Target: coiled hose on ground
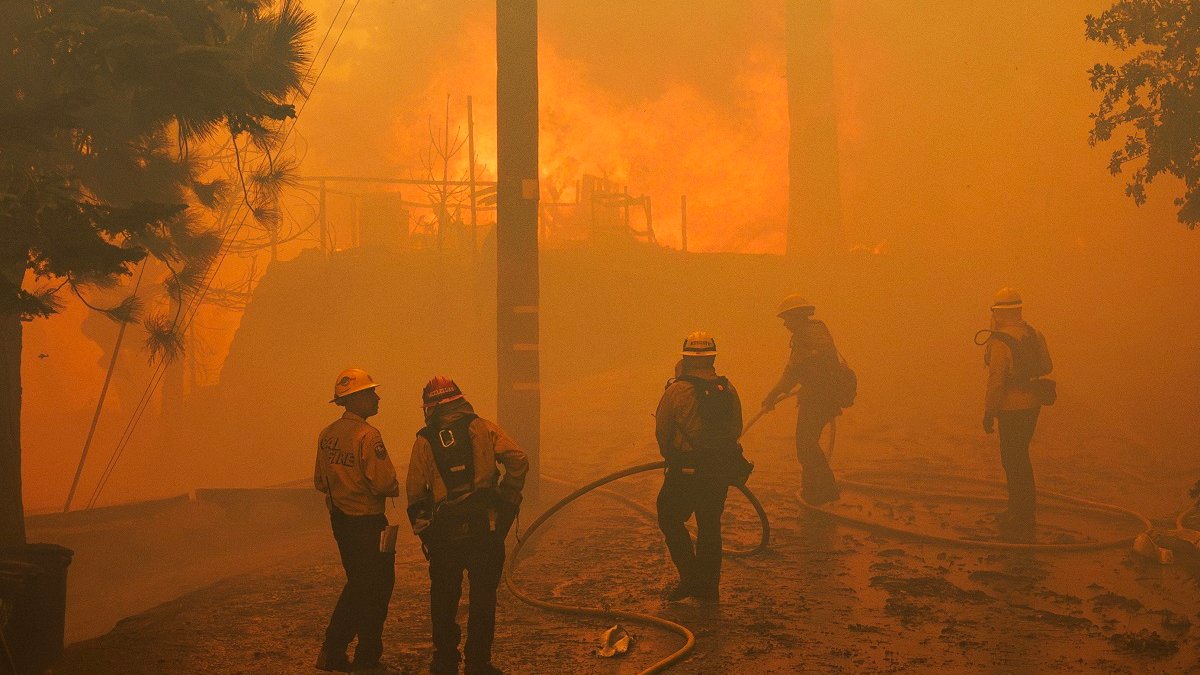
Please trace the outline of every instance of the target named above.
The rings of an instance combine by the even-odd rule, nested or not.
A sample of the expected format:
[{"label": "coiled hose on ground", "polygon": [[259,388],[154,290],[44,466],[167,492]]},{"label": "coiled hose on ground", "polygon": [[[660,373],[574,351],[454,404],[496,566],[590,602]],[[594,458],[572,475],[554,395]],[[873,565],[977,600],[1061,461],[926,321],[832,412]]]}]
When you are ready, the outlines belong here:
[{"label": "coiled hose on ground", "polygon": [[[1115,505],[1086,499],[1048,490],[1037,489],[1038,497],[1081,507],[1087,510],[1116,514],[1137,522],[1142,528],[1129,536],[1096,542],[1064,543],[1034,543],[962,538],[914,531],[860,518],[808,503],[798,490],[796,494],[801,505],[807,509],[825,514],[845,524],[862,529],[908,538],[915,538],[967,547],[1006,550],[1077,551],[1092,551],[1130,545],[1139,533],[1152,527],[1149,519],[1137,512]],[[838,485],[856,488],[866,493],[887,493],[941,499],[953,502],[1006,503],[1007,498],[996,496],[927,492],[910,488],[839,478]],[[1005,482],[955,475],[941,474],[922,474],[922,478],[930,478],[950,483],[969,483],[994,487],[1008,488]],[[837,438],[837,417],[831,419],[827,459],[832,460]],[[743,434],[767,412],[774,408],[765,408],[751,418],[744,427]],[[776,404],[799,393],[795,390],[777,400]],[[1181,523],[1186,511],[1178,518]]]},{"label": "coiled hose on ground", "polygon": [[[651,520],[656,520],[656,514],[631,498],[602,486],[639,473],[662,469],[665,463],[660,461],[635,466],[607,475],[577,489],[544,511],[517,540],[512,553],[512,561],[505,573],[505,585],[516,598],[532,606],[565,614],[627,620],[661,627],[684,637],[685,645],[643,671],[642,675],[661,672],[686,657],[694,647],[695,635],[685,626],[657,616],[625,610],[609,610],[544,601],[533,597],[521,589],[513,580],[521,549],[534,533],[560,510],[583,495],[593,491],[622,502]],[[800,504],[807,509],[825,514],[847,525],[897,536],[945,543],[957,546],[991,549],[1053,551],[1062,552],[1091,551],[1129,545],[1136,535],[1096,542],[1066,543],[1031,543],[961,538],[908,530],[851,516],[809,503],[797,492]],[[966,502],[1005,503],[1004,497],[955,493],[931,493],[915,489],[843,478],[838,483],[869,493],[887,493]],[[1038,489],[1039,497],[1095,511],[1115,514],[1137,522],[1144,531],[1153,527],[1145,516],[1126,508],[1043,489]],[[762,536],[757,546],[745,549],[724,548],[724,554],[732,556],[750,555],[766,549],[769,545],[770,525],[761,503],[746,486],[737,486],[757,512],[762,526]],[[995,487],[1007,487],[1003,482],[976,478],[941,474],[923,474],[923,478],[930,478],[951,483],[970,483]],[[1176,527],[1183,527],[1184,520],[1191,511],[1200,509],[1200,498],[1193,505],[1178,515]],[[761,410],[744,425],[743,434],[747,432],[772,407]],[[835,419],[831,424],[828,456],[832,458],[837,432]],[[776,400],[776,404],[797,394],[797,389]],[[546,477],[555,482],[566,483],[560,479]]]},{"label": "coiled hose on ground", "polygon": [[[642,675],[661,672],[686,657],[694,647],[695,635],[685,626],[658,616],[626,610],[610,610],[541,600],[532,596],[520,588],[513,580],[522,547],[541,526],[567,505],[586,494],[616,480],[644,472],[663,469],[665,465],[661,460],[627,468],[602,477],[575,490],[541,513],[516,541],[511,556],[511,562],[506,569],[504,578],[506,586],[513,595],[526,604],[546,610],[573,615],[626,620],[660,627],[684,637],[685,644],[674,652],[642,671]],[[760,520],[762,533],[758,546],[748,549],[725,549],[726,554],[735,556],[752,554],[766,549],[769,544],[770,528],[764,508],[755,495],[745,485],[738,485],[739,489],[754,508]],[[608,490],[601,490],[609,496],[617,498],[646,515],[656,519],[655,515],[643,506],[619,493]]]},{"label": "coiled hose on ground", "polygon": [[1175,521],[1175,525],[1177,529],[1188,529],[1186,523],[1187,519],[1191,516],[1194,511],[1200,511],[1200,497],[1196,497],[1192,503],[1178,514]]},{"label": "coiled hose on ground", "polygon": [[[1127,536],[1103,541],[1071,543],[1034,543],[964,538],[914,531],[856,517],[824,507],[810,504],[797,492],[801,505],[810,510],[825,514],[841,522],[861,529],[880,532],[904,538],[915,538],[927,541],[941,542],[963,547],[1008,550],[1029,550],[1066,552],[1098,550],[1130,545],[1139,532],[1152,528],[1146,517],[1134,511],[1119,506],[1085,499],[1038,488],[1038,497],[1076,506],[1092,511],[1115,514],[1137,522],[1140,527],[1138,531]],[[1007,503],[1006,497],[955,493],[938,493],[903,487],[839,478],[838,485],[853,487],[867,493],[887,493],[939,499],[952,502]],[[1004,482],[946,474],[922,474],[921,478],[929,478],[952,483],[970,483],[980,485],[1006,487]]]}]

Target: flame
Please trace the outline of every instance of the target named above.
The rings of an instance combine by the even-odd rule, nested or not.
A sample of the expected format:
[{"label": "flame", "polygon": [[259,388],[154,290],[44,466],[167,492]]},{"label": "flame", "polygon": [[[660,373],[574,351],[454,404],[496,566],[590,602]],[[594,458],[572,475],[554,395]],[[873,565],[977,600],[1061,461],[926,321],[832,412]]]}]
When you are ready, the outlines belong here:
[{"label": "flame", "polygon": [[[782,43],[767,40],[744,51],[733,102],[717,102],[687,82],[676,82],[652,97],[631,102],[587,79],[588,65],[563,56],[552,37],[543,37],[539,49],[539,156],[543,201],[570,201],[575,198],[575,184],[585,173],[602,177],[628,188],[633,195],[650,195],[657,241],[673,247],[680,245],[681,195],[687,195],[689,249],[780,253],[784,248],[787,196],[787,120],[785,66]],[[406,175],[416,177],[425,171],[417,157],[429,146],[431,131],[442,133],[446,95],[451,95],[450,136],[466,133],[465,97],[473,95],[476,153],[479,158],[478,180],[495,180],[495,75],[494,28],[489,22],[478,22],[465,29],[442,68],[431,74],[419,107],[423,113],[405,112],[395,115],[387,157]],[[451,179],[466,174],[466,147],[451,163]]]}]

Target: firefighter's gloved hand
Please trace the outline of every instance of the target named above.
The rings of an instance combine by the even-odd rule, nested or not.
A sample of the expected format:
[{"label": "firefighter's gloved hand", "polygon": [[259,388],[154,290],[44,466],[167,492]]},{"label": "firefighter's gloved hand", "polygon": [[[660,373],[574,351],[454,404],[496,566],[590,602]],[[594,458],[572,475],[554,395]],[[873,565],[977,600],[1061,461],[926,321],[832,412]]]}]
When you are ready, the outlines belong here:
[{"label": "firefighter's gloved hand", "polygon": [[764,399],[762,403],[762,409],[765,411],[773,410],[780,396],[779,392],[773,389]]},{"label": "firefighter's gloved hand", "polygon": [[501,540],[505,539],[515,520],[519,512],[519,506],[509,501],[502,499],[497,499],[495,508],[497,513],[496,531]]},{"label": "firefighter's gloved hand", "polygon": [[995,418],[993,414],[989,413],[985,413],[982,422],[982,427],[985,433],[990,434],[994,432],[994,428]]}]

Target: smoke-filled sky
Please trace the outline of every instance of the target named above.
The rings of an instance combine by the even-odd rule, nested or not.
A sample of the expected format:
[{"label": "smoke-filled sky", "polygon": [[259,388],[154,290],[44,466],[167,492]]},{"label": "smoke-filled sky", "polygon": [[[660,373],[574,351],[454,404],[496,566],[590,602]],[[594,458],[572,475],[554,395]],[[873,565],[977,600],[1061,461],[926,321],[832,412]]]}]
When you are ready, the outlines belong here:
[{"label": "smoke-filled sky", "polygon": [[[1166,230],[1176,240],[1168,196],[1160,189],[1150,207],[1136,211],[1121,194],[1122,181],[1106,174],[1108,149],[1087,147],[1088,116],[1099,98],[1088,86],[1086,68],[1114,54],[1083,39],[1083,18],[1108,6],[1101,0],[986,2],[866,0],[836,3],[832,29],[838,93],[841,178],[847,244],[914,250],[936,242],[961,250],[997,246],[1011,236],[1032,236],[1048,247],[1081,246],[1118,237],[1128,230]],[[679,195],[688,194],[692,248],[782,252],[786,214],[787,128],[783,2],[563,1],[541,2],[541,150],[544,181],[569,186],[584,172],[608,175],[653,198],[660,240],[678,241]],[[439,129],[450,95],[452,127],[465,126],[465,98],[474,95],[480,162],[494,169],[494,44],[492,3],[480,1],[362,3],[299,125],[308,146],[306,171],[340,174],[417,175],[431,117]],[[311,5],[326,26],[339,2],[322,0]]]},{"label": "smoke-filled sky", "polygon": [[[1088,88],[1087,67],[1123,57],[1083,40],[1084,16],[1107,8],[1107,0],[988,0],[839,0],[831,26],[837,91],[841,197],[846,244],[940,264],[967,266],[981,257],[1044,258],[1055,252],[1114,263],[1109,277],[1065,280],[1070,287],[1115,288],[1128,298],[1147,288],[1138,307],[1091,304],[1078,310],[1154,318],[1138,331],[1169,333],[1179,313],[1195,317],[1193,261],[1200,255],[1200,236],[1175,222],[1170,180],[1153,186],[1149,205],[1137,209],[1123,194],[1124,179],[1107,174],[1109,148],[1089,148],[1086,137],[1099,96]],[[673,0],[542,0],[540,11],[541,159],[544,189],[570,188],[584,172],[606,176],[652,198],[659,241],[678,246],[679,195],[688,196],[689,245],[693,250],[782,253],[786,241],[788,140],[783,1]],[[307,175],[419,176],[431,125],[441,128],[449,95],[451,127],[466,127],[466,96],[474,96],[478,154],[488,179],[494,170],[495,80],[494,4],[490,0],[362,1],[303,111],[296,131]],[[35,508],[59,502],[73,471],[116,329],[108,324],[82,333],[83,310],[73,306],[65,316],[31,324],[26,334],[25,429],[27,502]],[[118,385],[97,446],[110,449],[147,376],[137,354],[128,356],[130,384]],[[238,316],[209,320],[208,348],[218,359],[207,365],[216,373]],[[311,0],[318,19],[317,41],[333,19],[341,0]],[[354,0],[345,4],[313,70],[319,73]],[[1007,279],[979,279],[983,295]],[[1033,285],[1024,271],[1012,282]],[[1055,291],[1045,286],[1033,290],[1046,298]]]}]

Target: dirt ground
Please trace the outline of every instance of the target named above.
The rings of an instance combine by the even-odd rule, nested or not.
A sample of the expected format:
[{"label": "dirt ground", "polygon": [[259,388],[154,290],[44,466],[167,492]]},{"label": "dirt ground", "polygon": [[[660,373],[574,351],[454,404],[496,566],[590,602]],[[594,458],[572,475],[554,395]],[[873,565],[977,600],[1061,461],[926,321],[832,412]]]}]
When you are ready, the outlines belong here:
[{"label": "dirt ground", "polygon": [[[1076,553],[995,551],[908,540],[864,531],[802,508],[793,493],[799,469],[790,455],[789,410],[747,435],[747,451],[759,466],[750,484],[768,509],[772,528],[771,550],[763,555],[725,560],[721,605],[667,604],[660,597],[673,575],[655,525],[614,500],[592,495],[566,510],[523,551],[515,580],[537,597],[654,613],[684,624],[697,634],[696,649],[673,673],[908,672],[1026,673],[1063,672],[1141,673],[1200,672],[1200,643],[1192,625],[1200,621],[1197,577],[1186,565],[1161,566],[1136,559],[1126,548]],[[276,558],[119,622],[108,634],[71,645],[55,673],[309,673],[343,577],[326,523],[314,516],[290,535],[295,547],[272,546]],[[1137,509],[1161,523],[1182,503],[1188,471],[1147,469],[1130,442],[1113,438],[1080,439],[1051,425],[1039,432],[1034,457],[1041,486]],[[502,588],[495,662],[513,673],[633,673],[678,648],[680,639],[657,628],[628,624],[637,641],[628,655],[607,661],[593,654],[607,622],[553,614],[524,606]],[[900,474],[940,472],[994,478],[1000,474],[994,439],[950,425],[921,431],[857,427],[848,414],[833,459],[838,472],[884,471],[900,484]],[[406,672],[424,672],[429,654],[426,568],[413,537],[407,534],[399,543],[397,583],[385,632],[388,661]],[[835,510],[915,528],[987,537],[989,508],[848,491]],[[567,452],[546,453],[544,472],[578,482],[657,457],[640,429],[613,429],[604,445],[573,459]],[[1136,531],[1134,526],[1084,513],[1046,509],[1039,535],[1041,541],[1082,541]],[[753,511],[733,492],[726,515],[726,542],[748,544],[755,539]],[[647,473],[618,483],[620,491],[652,506],[659,476]],[[580,431],[547,432],[546,447],[567,448],[586,442]],[[548,499],[565,493],[565,489],[545,484]],[[530,505],[522,516],[527,525],[537,510]],[[234,557],[259,555],[248,545]],[[947,483],[942,491],[967,490]]]}]

